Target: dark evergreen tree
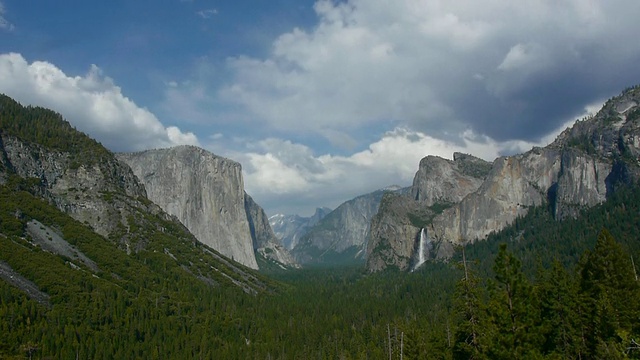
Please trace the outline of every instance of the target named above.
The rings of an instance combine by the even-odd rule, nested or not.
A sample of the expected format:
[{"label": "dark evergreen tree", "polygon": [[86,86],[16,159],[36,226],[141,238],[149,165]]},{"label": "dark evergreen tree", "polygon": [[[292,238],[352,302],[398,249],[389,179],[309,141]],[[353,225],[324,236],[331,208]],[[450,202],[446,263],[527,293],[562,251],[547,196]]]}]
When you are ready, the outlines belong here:
[{"label": "dark evergreen tree", "polygon": [[[599,235],[594,250],[585,254],[580,274],[580,292],[585,313],[585,341],[590,355],[594,358],[623,358],[631,346],[632,340],[636,340],[638,335],[638,325],[640,318],[640,286],[635,276],[629,256],[615,240],[607,230],[603,229]],[[630,354],[636,356],[640,354]]]},{"label": "dark evergreen tree", "polygon": [[463,257],[462,264],[464,275],[457,284],[456,291],[454,295],[454,312],[458,319],[458,324],[455,334],[455,341],[453,349],[454,359],[483,359],[487,358],[486,349],[487,345],[483,336],[487,326],[484,312],[485,310],[482,305],[482,296],[481,287],[478,279],[466,260],[465,251],[463,247]]},{"label": "dark evergreen tree", "polygon": [[584,357],[585,351],[580,319],[582,315],[578,300],[578,292],[577,283],[559,261],[555,261],[550,270],[541,276],[536,290],[540,301],[541,330],[545,339],[542,348],[542,352],[551,358],[566,359],[580,359]]},{"label": "dark evergreen tree", "polygon": [[537,326],[537,313],[536,302],[532,288],[522,271],[520,260],[506,250],[506,244],[502,244],[496,258],[494,267],[495,281],[491,286],[488,312],[492,325],[486,328],[491,332],[491,343],[490,358],[497,359],[527,359],[539,357],[539,346],[540,338]]}]

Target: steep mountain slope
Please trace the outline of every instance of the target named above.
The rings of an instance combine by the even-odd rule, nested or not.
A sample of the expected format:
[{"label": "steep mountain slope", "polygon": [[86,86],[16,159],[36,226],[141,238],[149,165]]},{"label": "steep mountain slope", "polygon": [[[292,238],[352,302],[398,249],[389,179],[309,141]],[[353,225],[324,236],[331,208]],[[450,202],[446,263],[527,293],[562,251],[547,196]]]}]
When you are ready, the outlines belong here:
[{"label": "steep mountain slope", "polygon": [[292,252],[297,261],[302,264],[328,264],[361,262],[364,258],[371,221],[372,217],[377,213],[383,194],[387,191],[403,192],[407,190],[394,187],[387,190],[379,190],[372,193],[357,197],[344,203],[327,215],[308,231],[301,239]]},{"label": "steep mountain slope", "polygon": [[[202,244],[176,219],[146,198],[144,188],[129,169],[98,143],[74,129],[57,114],[42,108],[24,107],[6,96],[0,96],[0,296],[0,358],[24,355],[46,358],[138,358],[171,354],[177,358],[193,358],[197,352],[201,357],[231,356],[217,344],[244,344],[243,332],[223,319],[237,315],[231,306],[252,294],[271,293],[279,287],[273,282]],[[207,342],[194,344],[206,335]],[[213,326],[225,331],[212,331]]]},{"label": "steep mountain slope", "polygon": [[118,158],[129,166],[147,189],[148,197],[168,213],[174,215],[203,243],[215,249],[230,258],[252,268],[257,269],[250,229],[245,208],[245,195],[240,163],[216,156],[205,150],[194,146],[179,146],[174,148],[142,151],[144,152],[116,154]]},{"label": "steep mountain slope", "polygon": [[[484,177],[478,188],[466,194],[462,190],[458,200],[448,204],[437,214],[418,214],[407,205],[407,211],[393,215],[379,214],[380,218],[387,218],[385,223],[378,222],[372,229],[368,266],[369,271],[377,271],[389,266],[408,269],[419,245],[416,237],[422,227],[426,229],[426,239],[429,243],[434,256],[443,257],[450,256],[450,246],[485,239],[490,233],[499,231],[517,218],[526,214],[531,207],[544,205],[552,207],[555,218],[559,220],[569,216],[576,216],[580,210],[603,202],[620,184],[629,183],[640,176],[638,157],[640,110],[640,88],[636,87],[609,101],[595,117],[578,122],[571,128],[562,133],[555,142],[544,148],[535,148],[523,154],[496,159],[488,172],[486,167],[480,163],[478,175]],[[425,166],[435,161],[422,159],[411,194],[418,194],[417,200],[427,199],[426,203],[419,207],[424,212],[430,201],[435,205],[442,196],[442,181],[449,184],[462,184],[461,178],[447,167],[436,168],[432,166],[437,171],[428,171]],[[388,229],[394,229],[393,224],[407,224],[407,218],[413,218],[414,228],[398,236]],[[427,188],[421,184],[437,184]]]},{"label": "steep mountain slope", "polygon": [[122,234],[121,229],[129,229],[129,218],[142,207],[156,213],[161,212],[159,208],[147,205],[146,192],[128,166],[117,161],[110,152],[93,140],[76,131],[57,114],[42,108],[24,107],[3,94],[0,98],[0,155],[3,165],[1,178],[7,179],[11,175],[30,180],[33,184],[34,191],[77,220],[86,223],[102,236],[111,237],[128,249],[133,245],[126,233]]},{"label": "steep mountain slope", "polygon": [[282,243],[288,250],[292,250],[298,243],[300,239],[307,233],[309,229],[315,225],[328,214],[333,210],[326,208],[317,208],[314,214],[310,217],[302,217],[298,215],[291,215],[277,214],[270,217],[269,222],[277,238],[281,239]]},{"label": "steep mountain slope", "polygon": [[276,237],[269,223],[269,219],[264,211],[249,195],[245,193],[245,209],[250,229],[254,249],[259,256],[277,263],[282,267],[299,267],[289,252],[282,244],[280,240]]},{"label": "steep mountain slope", "polygon": [[[166,248],[160,249],[175,261],[186,262],[179,254],[194,251],[207,254],[211,266],[216,267],[223,265],[243,277],[254,277],[241,266],[232,264],[218,253],[206,247],[196,246],[195,239],[181,223],[147,198],[145,189],[127,165],[117,160],[114,155],[94,140],[75,130],[58,114],[46,109],[35,107],[24,107],[3,94],[0,98],[0,157],[2,164],[0,171],[0,184],[9,195],[13,191],[23,192],[21,200],[2,201],[4,215],[2,225],[13,224],[16,236],[26,234],[37,243],[39,238],[49,238],[40,242],[42,248],[52,250],[47,246],[42,245],[43,241],[53,245],[58,237],[53,233],[38,236],[39,223],[50,223],[61,215],[43,215],[35,209],[27,208],[42,199],[48,202],[80,223],[87,225],[96,234],[109,240],[132,256],[156,247],[160,238],[168,242]],[[72,251],[68,249],[57,253],[62,256],[71,257]],[[204,276],[201,269],[191,271],[198,276]],[[191,249],[177,250],[178,243]],[[64,240],[59,245],[52,248],[65,249]],[[231,276],[240,285],[245,283]],[[62,229],[62,225],[54,224],[57,228]],[[81,260],[85,265],[92,262]],[[27,203],[23,209],[20,203]]]},{"label": "steep mountain slope", "polygon": [[467,195],[477,190],[480,186],[491,168],[491,164],[483,160],[467,154],[457,153],[453,153],[453,161],[434,156],[427,156],[421,160],[418,171],[415,176],[411,190],[411,194],[413,198],[427,206],[432,206],[439,203],[443,205],[456,203],[460,201]]}]

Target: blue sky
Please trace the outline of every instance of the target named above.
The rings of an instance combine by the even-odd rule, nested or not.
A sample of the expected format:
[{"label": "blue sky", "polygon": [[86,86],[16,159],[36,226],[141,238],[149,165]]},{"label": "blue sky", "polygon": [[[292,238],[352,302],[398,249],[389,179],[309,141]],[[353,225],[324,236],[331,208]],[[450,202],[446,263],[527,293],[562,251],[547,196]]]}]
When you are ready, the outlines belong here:
[{"label": "blue sky", "polygon": [[279,212],[309,215],[319,206],[334,207],[351,198],[391,184],[410,185],[420,159],[428,154],[450,158],[454,151],[470,152],[488,160],[548,143],[575,119],[592,113],[607,99],[640,82],[639,2],[635,0],[492,1],[388,0],[307,1],[280,0],[228,1],[180,0],[148,1],[34,1],[0,0],[0,91],[23,103],[49,107],[114,151],[130,151],[192,143],[242,163],[247,191],[272,215]]}]

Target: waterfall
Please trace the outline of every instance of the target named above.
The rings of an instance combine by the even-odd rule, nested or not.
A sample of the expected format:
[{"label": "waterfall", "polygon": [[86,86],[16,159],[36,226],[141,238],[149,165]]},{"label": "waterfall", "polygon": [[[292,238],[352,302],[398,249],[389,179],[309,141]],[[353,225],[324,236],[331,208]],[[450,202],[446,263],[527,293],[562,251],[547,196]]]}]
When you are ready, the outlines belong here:
[{"label": "waterfall", "polygon": [[413,270],[415,270],[421,266],[426,260],[425,252],[428,251],[426,248],[428,245],[429,241],[428,234],[427,235],[424,228],[422,228],[420,234],[418,250],[418,255],[417,259],[418,259],[415,265]]}]

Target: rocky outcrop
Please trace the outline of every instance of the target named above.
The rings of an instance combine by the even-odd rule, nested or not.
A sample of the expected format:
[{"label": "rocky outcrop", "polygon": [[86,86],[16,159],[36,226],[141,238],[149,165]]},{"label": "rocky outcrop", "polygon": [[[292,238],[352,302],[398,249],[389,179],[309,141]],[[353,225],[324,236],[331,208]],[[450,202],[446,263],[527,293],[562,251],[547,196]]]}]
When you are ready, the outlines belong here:
[{"label": "rocky outcrop", "polygon": [[483,160],[466,154],[458,153],[454,153],[453,161],[434,156],[428,156],[422,159],[412,185],[411,190],[412,197],[426,206],[432,206],[435,204],[445,204],[456,203],[462,200],[468,194],[477,190],[480,186],[491,168],[491,164]]},{"label": "rocky outcrop", "polygon": [[557,153],[553,152],[533,150],[525,155],[496,159],[492,170],[483,184],[477,191],[465,197],[462,201],[447,209],[434,219],[430,229],[436,238],[457,244],[483,238],[491,232],[498,230],[514,220],[518,216],[526,214],[528,207],[540,205],[546,200],[548,188],[557,181],[557,174],[560,168],[560,164]]},{"label": "rocky outcrop", "polygon": [[269,222],[276,236],[288,250],[292,250],[299,242],[300,239],[314,226],[328,214],[332,211],[331,209],[324,207],[322,208],[316,208],[315,214],[310,217],[304,217],[297,215],[291,215],[277,214],[270,217]]},{"label": "rocky outcrop", "polygon": [[[449,257],[452,246],[485,239],[490,233],[501,230],[535,206],[549,206],[558,220],[579,214],[581,210],[603,202],[618,186],[640,178],[640,88],[633,88],[608,102],[596,116],[579,122],[565,131],[551,144],[544,148],[535,148],[523,154],[496,159],[490,168],[480,161],[473,160],[472,166],[465,166],[462,171],[455,161],[429,157],[422,160],[412,188],[412,197],[422,210],[422,214],[404,199],[395,199],[397,205],[382,207],[386,214],[379,214],[375,217],[384,220],[373,223],[370,247],[388,243],[381,253],[371,252],[367,263],[369,271],[377,271],[389,266],[407,269],[411,258],[415,257],[416,229],[424,227],[434,246],[438,246],[437,257]],[[396,230],[412,218],[415,228],[405,234]]]},{"label": "rocky outcrop", "polygon": [[224,158],[216,156],[200,148],[192,146],[180,146],[172,148],[130,153],[116,154],[119,159],[129,165],[135,174],[146,187],[148,198],[170,214],[176,216],[198,240],[232,259],[253,269],[257,269],[250,229],[245,208],[244,187],[240,164]]},{"label": "rocky outcrop", "polygon": [[66,152],[52,150],[37,144],[29,143],[12,136],[2,134],[0,144],[5,169],[23,178],[37,179],[37,185],[42,196],[52,202],[61,210],[69,214],[78,221],[88,224],[99,234],[108,237],[119,228],[128,227],[128,216],[130,207],[145,206],[135,199],[146,198],[145,190],[128,166],[119,162],[112,156],[105,154],[91,161],[78,162],[74,155]]},{"label": "rocky outcrop", "polygon": [[245,193],[245,209],[250,229],[254,249],[259,254],[265,258],[276,262],[286,267],[299,267],[288,250],[283,246],[281,242],[274,233],[269,223],[269,219],[264,211],[249,195]]},{"label": "rocky outcrop", "polygon": [[[27,242],[19,246],[33,249],[33,255],[43,250],[63,257],[72,269],[86,268],[96,272],[107,281],[112,277],[120,283],[136,283],[135,277],[153,274],[163,276],[171,274],[171,280],[187,281],[185,277],[192,277],[211,287],[239,287],[247,293],[255,294],[268,290],[269,286],[247,268],[229,260],[210,248],[202,244],[173,216],[168,214],[147,198],[145,189],[129,167],[115,158],[113,154],[97,142],[75,129],[58,114],[39,107],[23,106],[12,99],[0,94],[0,178],[9,201],[1,204],[23,225],[22,235]],[[48,305],[48,297],[37,296],[38,289],[20,280],[18,274],[9,267],[0,266],[0,277],[9,276],[9,282],[44,304]],[[163,288],[156,280],[136,282],[143,288],[149,286]],[[114,256],[106,262],[95,255],[103,250]],[[17,235],[18,228],[14,227],[9,234],[0,234],[0,238]],[[37,255],[37,263],[27,264],[32,259],[24,259],[23,264],[38,266],[42,257]],[[126,270],[137,267],[145,270],[140,274]],[[21,191],[15,197],[8,192],[14,189]],[[45,202],[55,205],[61,212],[47,206]],[[133,258],[121,254],[121,250],[130,255],[137,253]],[[105,238],[105,244],[99,244],[100,235]],[[78,220],[72,222],[64,213]],[[244,203],[240,205],[244,214]],[[138,264],[132,268],[131,262]]]}]

